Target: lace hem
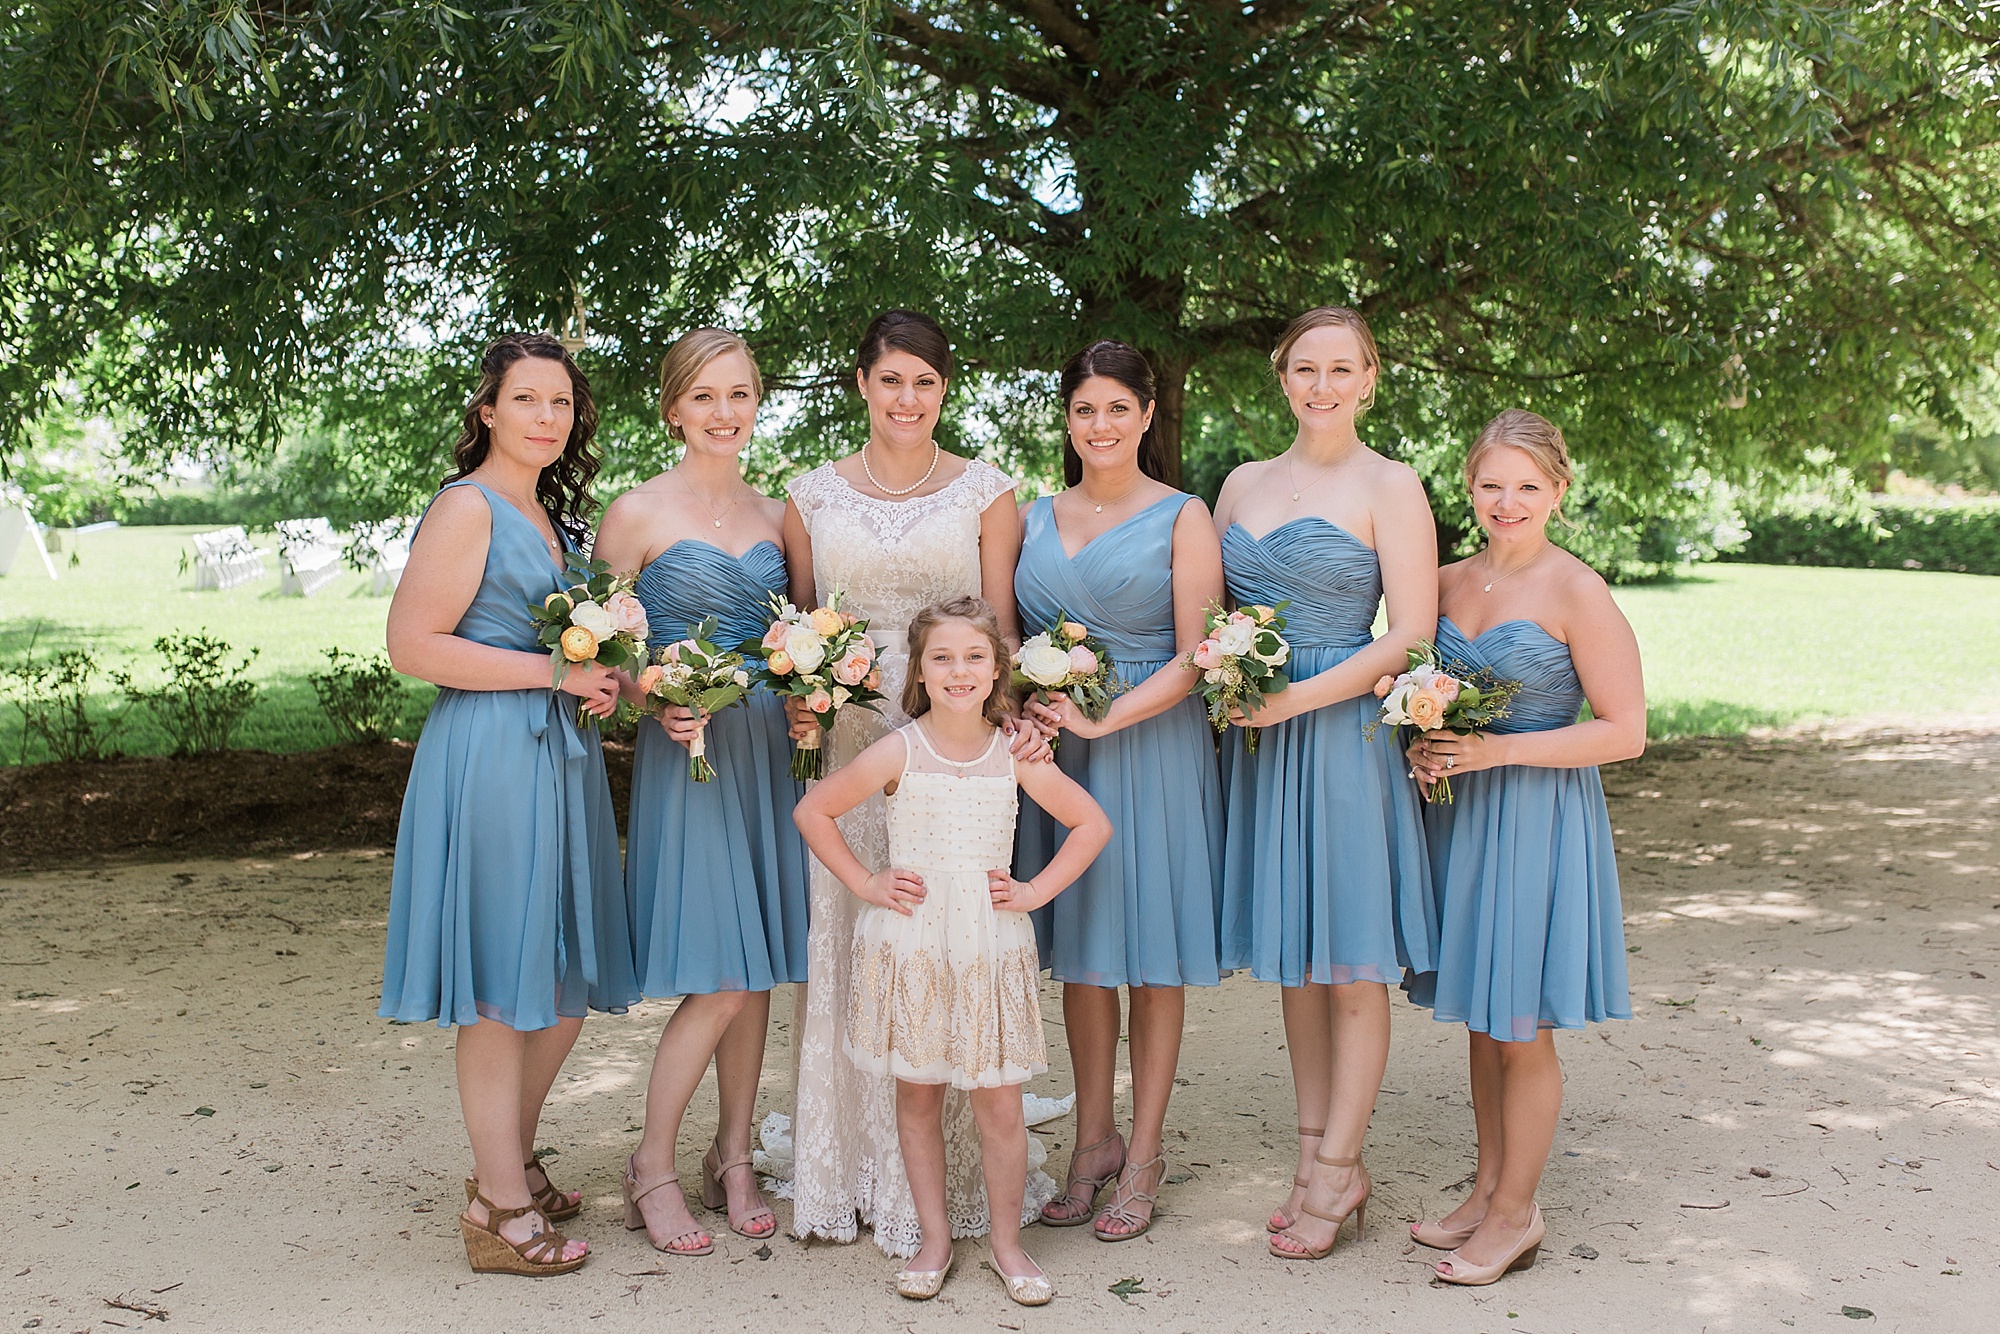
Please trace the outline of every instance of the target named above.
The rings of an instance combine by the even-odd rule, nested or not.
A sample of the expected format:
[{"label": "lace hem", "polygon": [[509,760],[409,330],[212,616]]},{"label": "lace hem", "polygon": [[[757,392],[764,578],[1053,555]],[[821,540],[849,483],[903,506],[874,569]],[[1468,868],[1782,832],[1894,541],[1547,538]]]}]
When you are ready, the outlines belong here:
[{"label": "lace hem", "polygon": [[893,941],[873,941],[859,931],[853,946],[845,1047],[860,1068],[914,1082],[943,1083],[965,1089],[1022,1083],[1046,1068],[1046,1047],[1037,992],[1038,959],[1032,944],[958,966],[927,950],[902,952]]}]

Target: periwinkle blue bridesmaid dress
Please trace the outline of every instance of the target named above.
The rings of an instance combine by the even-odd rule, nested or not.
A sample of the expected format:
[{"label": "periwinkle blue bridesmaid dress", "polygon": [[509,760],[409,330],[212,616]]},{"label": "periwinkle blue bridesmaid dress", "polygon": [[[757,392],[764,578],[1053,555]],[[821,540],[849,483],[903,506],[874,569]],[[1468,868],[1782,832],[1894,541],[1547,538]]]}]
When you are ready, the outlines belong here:
[{"label": "periwinkle blue bridesmaid dress", "polygon": [[[1598,769],[1506,765],[1454,777],[1455,802],[1427,806],[1425,816],[1442,921],[1437,971],[1410,979],[1411,998],[1434,1009],[1434,1017],[1504,1041],[1532,1041],[1540,1028],[1581,1028],[1586,1022],[1631,1018],[1619,889],[1612,831]],[[1548,730],[1574,724],[1585,698],[1567,646],[1531,620],[1508,620],[1468,638],[1447,618],[1441,618],[1436,642],[1442,658],[1524,683],[1505,718],[1488,729],[1499,734]]]},{"label": "periwinkle blue bridesmaid dress", "polygon": [[[577,698],[548,688],[485,691],[441,688],[429,713],[412,761],[398,829],[379,1015],[403,1022],[436,1020],[441,1027],[489,1018],[518,1030],[542,1029],[592,1008],[620,1011],[637,1000],[612,803],[597,731],[576,725]],[[461,481],[482,491],[493,517],[481,586],[453,633],[480,644],[542,654],[527,608],[566,584],[537,526],[504,499],[477,482]]]},{"label": "periwinkle blue bridesmaid dress", "polygon": [[[1113,839],[1078,881],[1035,914],[1042,959],[1057,980],[1101,987],[1215,985],[1219,982],[1218,941],[1222,861],[1222,801],[1214,737],[1200,700],[1192,695],[1156,716],[1096,740],[1065,733],[1055,755],[1060,768],[1088,790],[1113,820]],[[1095,538],[1072,558],[1065,553],[1048,497],[1028,508],[1015,588],[1024,636],[1039,632],[1061,611],[1085,625],[1108,650],[1120,680],[1134,688],[1158,671],[1177,671],[1172,574],[1172,529],[1189,495],[1175,492]],[[1068,832],[1024,795],[1017,827],[1016,872],[1025,879],[1046,866]]]},{"label": "periwinkle blue bridesmaid dress", "polygon": [[[1380,727],[1371,743],[1362,729],[1380,710],[1374,695],[1364,693],[1263,729],[1256,753],[1245,750],[1243,729],[1233,728],[1223,737],[1226,813],[1222,962],[1225,968],[1248,967],[1257,978],[1287,985],[1400,982],[1406,969],[1425,972],[1433,968],[1438,932],[1418,796],[1393,728]],[[1377,553],[1358,538],[1322,517],[1307,516],[1280,525],[1259,539],[1232,523],[1222,541],[1226,582],[1237,605],[1289,603],[1285,635],[1294,652],[1286,673],[1296,683],[1333,668],[1369,643],[1382,588]]]},{"label": "periwinkle blue bridesmaid dress", "polygon": [[[806,981],[807,855],[791,815],[805,788],[789,775],[791,748],[782,703],[768,691],[759,690],[711,717],[705,748],[717,776],[704,784],[689,778],[689,752],[651,719],[640,722],[636,744],[626,858],[626,888],[640,990],[648,997],[768,990],[778,983]],[[702,541],[681,540],[641,571],[636,591],[646,610],[654,648],[675,641],[710,614],[720,621],[712,642],[726,649],[764,633],[768,598],[788,585],[785,562],[777,544],[762,541],[738,558]]]}]

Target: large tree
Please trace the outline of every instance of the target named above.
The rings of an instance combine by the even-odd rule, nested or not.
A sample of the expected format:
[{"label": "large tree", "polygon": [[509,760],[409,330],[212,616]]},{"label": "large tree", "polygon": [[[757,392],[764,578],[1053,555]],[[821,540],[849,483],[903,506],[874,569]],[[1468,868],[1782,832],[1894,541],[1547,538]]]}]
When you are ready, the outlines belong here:
[{"label": "large tree", "polygon": [[[881,305],[918,304],[949,319],[974,378],[1003,389],[1097,335],[1135,342],[1160,370],[1162,432],[1210,485],[1217,458],[1282,447],[1288,433],[1262,360],[1288,316],[1313,303],[1352,303],[1373,321],[1390,368],[1371,434],[1432,468],[1496,405],[1533,405],[1562,420],[1598,481],[1640,506],[1698,467],[1725,474],[1792,463],[1817,446],[1853,457],[1883,448],[1899,409],[1953,419],[1955,387],[1994,358],[1995,20],[1981,0],[1899,5],[1712,0],[1666,5],[1514,0],[1468,5],[1332,0],[1028,0],[830,4],[815,0],[521,0],[503,7],[347,0],[126,4],[62,0],[5,8],[0,61],[0,396],[21,420],[66,376],[149,420],[146,449],[254,442],[305,406],[362,425],[385,466],[432,476],[470,348],[495,327],[558,322],[581,294],[592,320],[591,366],[626,443],[644,442],[645,386],[664,342],[699,320],[745,326],[781,382],[817,391],[790,442],[829,449],[854,334]],[[1001,429],[1046,440],[1047,408]]]}]

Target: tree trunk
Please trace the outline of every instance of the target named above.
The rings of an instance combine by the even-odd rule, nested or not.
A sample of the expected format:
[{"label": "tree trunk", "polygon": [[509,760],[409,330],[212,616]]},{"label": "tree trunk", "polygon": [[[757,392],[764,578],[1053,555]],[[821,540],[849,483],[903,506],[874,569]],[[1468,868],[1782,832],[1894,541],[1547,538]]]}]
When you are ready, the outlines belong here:
[{"label": "tree trunk", "polygon": [[1148,360],[1152,363],[1156,381],[1156,399],[1152,429],[1163,450],[1166,470],[1165,483],[1178,489],[1182,486],[1183,466],[1183,431],[1188,361],[1148,352]]}]

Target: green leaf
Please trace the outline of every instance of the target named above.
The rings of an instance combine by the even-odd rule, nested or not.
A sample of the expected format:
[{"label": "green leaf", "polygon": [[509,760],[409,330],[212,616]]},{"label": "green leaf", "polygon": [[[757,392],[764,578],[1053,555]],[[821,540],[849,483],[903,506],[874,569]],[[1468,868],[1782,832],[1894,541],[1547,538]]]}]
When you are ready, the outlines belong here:
[{"label": "green leaf", "polygon": [[1121,1302],[1128,1302],[1132,1296],[1148,1294],[1149,1290],[1143,1286],[1144,1279],[1133,1277],[1125,1277],[1108,1286],[1107,1290],[1120,1298]]},{"label": "green leaf", "polygon": [[1840,1315],[1854,1320],[1875,1319],[1875,1314],[1871,1309],[1848,1305],[1843,1305],[1840,1310]]}]

